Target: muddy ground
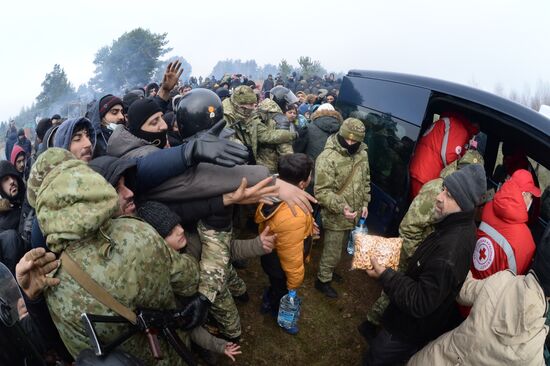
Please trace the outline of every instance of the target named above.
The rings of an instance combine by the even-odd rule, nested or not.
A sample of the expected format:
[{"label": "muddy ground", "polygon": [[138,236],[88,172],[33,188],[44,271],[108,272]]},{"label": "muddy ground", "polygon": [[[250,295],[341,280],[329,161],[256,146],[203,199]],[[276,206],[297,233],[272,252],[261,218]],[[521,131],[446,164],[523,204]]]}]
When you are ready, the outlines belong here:
[{"label": "muddy ground", "polygon": [[261,267],[259,258],[251,259],[247,268],[237,271],[247,284],[251,300],[245,304],[237,304],[240,313],[243,332],[241,341],[243,353],[234,364],[226,356],[218,358],[221,365],[246,365],[255,366],[268,365],[272,366],[281,365],[289,366],[298,365],[359,365],[367,344],[357,331],[357,325],[363,321],[368,310],[380,293],[380,287],[362,271],[350,271],[351,256],[344,252],[337,272],[343,276],[344,282],[340,284],[332,282],[334,287],[340,295],[338,299],[329,299],[315,289],[314,286],[322,245],[319,241],[313,248],[311,262],[306,265],[306,273],[304,283],[298,292],[303,301],[301,317],[299,321],[300,332],[294,336],[284,333],[278,326],[272,316],[259,314],[262,292],[269,282]]}]

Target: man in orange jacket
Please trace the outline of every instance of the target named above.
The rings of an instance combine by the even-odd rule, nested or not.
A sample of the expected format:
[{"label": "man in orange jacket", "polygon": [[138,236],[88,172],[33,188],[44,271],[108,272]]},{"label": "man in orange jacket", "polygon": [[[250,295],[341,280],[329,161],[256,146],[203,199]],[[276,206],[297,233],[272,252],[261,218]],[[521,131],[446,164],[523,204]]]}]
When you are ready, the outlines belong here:
[{"label": "man in orange jacket", "polygon": [[[264,294],[262,312],[277,315],[281,298],[290,290],[295,290],[302,284],[304,277],[304,260],[307,254],[304,248],[304,240],[311,242],[311,236],[313,232],[313,220],[311,214],[300,211],[294,216],[289,207],[285,202],[272,205],[260,204],[257,210],[255,219],[258,224],[260,233],[269,226],[270,231],[276,235],[275,248],[271,253],[261,257],[262,268],[269,278],[270,286]],[[304,190],[310,184],[313,165],[313,160],[304,154],[287,154],[280,157],[278,163],[279,178]]]}]

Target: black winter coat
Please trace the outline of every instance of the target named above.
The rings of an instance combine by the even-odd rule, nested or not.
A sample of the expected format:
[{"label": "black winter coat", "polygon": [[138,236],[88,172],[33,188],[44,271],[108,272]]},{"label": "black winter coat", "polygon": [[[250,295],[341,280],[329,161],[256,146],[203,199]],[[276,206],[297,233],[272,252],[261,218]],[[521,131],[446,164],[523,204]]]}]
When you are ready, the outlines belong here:
[{"label": "black winter coat", "polygon": [[0,163],[0,180],[6,176],[11,176],[16,178],[18,183],[18,194],[14,197],[10,197],[0,189],[0,232],[6,230],[11,229],[18,230],[19,223],[21,212],[21,207],[25,194],[25,185],[19,173],[9,161],[3,160]]},{"label": "black winter coat", "polygon": [[342,122],[342,118],[339,112],[326,110],[324,111],[317,111],[311,115],[311,122],[308,126],[307,145],[304,152],[315,161],[316,159],[324,149],[327,140],[329,136],[339,131]]},{"label": "black winter coat", "polygon": [[469,271],[476,240],[476,226],[474,222],[474,211],[451,214],[435,226],[435,231],[424,240],[410,260],[408,269],[404,274],[388,269],[381,275],[380,281],[391,302],[384,315],[383,322],[384,327],[391,333],[421,346],[458,325],[460,319],[455,300]]}]

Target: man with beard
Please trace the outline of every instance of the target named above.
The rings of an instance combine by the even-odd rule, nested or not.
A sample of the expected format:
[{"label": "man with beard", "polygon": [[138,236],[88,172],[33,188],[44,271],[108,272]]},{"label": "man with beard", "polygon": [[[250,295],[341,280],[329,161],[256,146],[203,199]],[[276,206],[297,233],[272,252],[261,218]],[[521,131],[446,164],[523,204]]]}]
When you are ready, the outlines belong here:
[{"label": "man with beard", "polygon": [[15,168],[9,161],[4,160],[0,162],[0,262],[4,263],[13,274],[15,266],[24,253],[24,247],[21,245],[17,231],[21,212],[21,205],[25,192],[25,188],[24,183],[20,175]]},{"label": "man with beard", "polygon": [[470,164],[443,179],[442,190],[437,197],[434,214],[437,221],[434,232],[421,243],[411,258],[406,273],[395,271],[379,264],[376,258],[370,258],[374,269],[366,271],[370,276],[379,279],[384,291],[390,299],[390,304],[384,314],[382,322],[383,328],[370,344],[368,352],[365,356],[363,365],[391,365],[404,362],[426,344],[457,325],[460,320],[455,300],[470,269],[471,260],[476,241],[476,227],[474,219],[475,207],[480,203],[482,195],[486,193],[486,176],[482,165]]},{"label": "man with beard", "polygon": [[95,134],[91,133],[93,130],[91,123],[87,118],[78,118],[76,119],[70,119],[64,122],[60,125],[54,138],[54,147],[59,147],[68,150],[78,159],[87,163],[92,159],[93,147],[95,144]]},{"label": "man with beard", "polygon": [[21,206],[25,193],[25,187],[21,176],[12,164],[6,160],[2,160],[0,163],[0,182],[1,186],[0,195],[0,231],[11,229],[17,229],[19,222],[19,218],[21,210]]}]

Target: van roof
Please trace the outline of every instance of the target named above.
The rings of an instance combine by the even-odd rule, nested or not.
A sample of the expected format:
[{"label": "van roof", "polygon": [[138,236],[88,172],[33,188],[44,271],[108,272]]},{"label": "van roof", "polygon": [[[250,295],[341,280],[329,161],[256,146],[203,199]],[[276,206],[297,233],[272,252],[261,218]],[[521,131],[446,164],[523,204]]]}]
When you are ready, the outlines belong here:
[{"label": "van roof", "polygon": [[550,119],[542,114],[510,100],[498,96],[494,94],[464,85],[433,78],[392,72],[364,70],[350,70],[347,75],[349,77],[356,77],[367,78],[404,84],[431,90],[464,99],[495,110],[510,116],[528,125],[546,135],[550,137]]}]

